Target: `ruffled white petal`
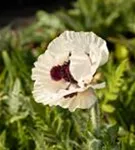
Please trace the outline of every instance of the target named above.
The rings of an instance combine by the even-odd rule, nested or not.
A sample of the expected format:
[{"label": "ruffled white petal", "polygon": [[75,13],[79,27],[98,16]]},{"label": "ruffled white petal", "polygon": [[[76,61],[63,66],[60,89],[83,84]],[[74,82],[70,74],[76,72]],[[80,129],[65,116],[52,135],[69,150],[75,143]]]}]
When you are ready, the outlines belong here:
[{"label": "ruffled white petal", "polygon": [[47,48],[52,54],[57,55],[55,54],[60,54],[64,52],[68,52],[69,53],[72,49],[72,45],[70,45],[70,43],[66,40],[65,39],[62,35],[61,33],[61,35],[50,42]]},{"label": "ruffled white petal", "polygon": [[[36,67],[32,69],[32,80],[35,80],[33,93],[35,98],[38,102],[40,102],[46,98],[51,99],[50,95],[52,95],[56,93],[61,89],[66,89],[66,88],[69,84],[70,83],[63,81],[65,80],[56,81],[52,80],[50,73],[51,68],[54,66],[56,66],[62,63],[63,64],[65,59],[65,55],[63,52],[63,57],[61,53],[61,57],[59,56],[60,58],[52,56],[47,50],[44,54],[39,57],[37,62],[34,64],[35,66]],[[64,61],[63,59],[64,57]]]},{"label": "ruffled white petal", "polygon": [[64,108],[68,108],[71,112],[76,110],[77,108],[86,109],[90,108],[96,103],[97,99],[93,89],[91,88],[88,89],[83,92],[77,93],[77,95],[76,95],[71,98],[70,97],[68,98],[63,98],[60,100],[59,101],[57,104],[55,103],[54,105],[58,105]]},{"label": "ruffled white petal", "polygon": [[[35,87],[35,91],[34,89],[33,94],[35,98],[36,102],[41,103],[45,104],[43,105],[47,105],[47,104],[51,106],[56,105],[54,106],[58,105],[64,108],[69,108],[70,111],[74,111],[77,108],[81,108],[83,109],[90,108],[96,101],[97,100],[93,89],[99,89],[104,87],[105,85],[105,83],[100,83],[102,84],[92,85],[87,86],[89,87],[83,88],[76,88],[72,86],[71,87],[69,90],[61,89],[56,93],[54,93],[47,91],[43,88],[38,86],[39,87]],[[73,94],[71,93],[76,93],[78,94],[74,96],[70,98],[71,97],[63,98],[67,95]]]},{"label": "ruffled white petal", "polygon": [[[75,53],[77,52],[72,52],[72,54],[69,59],[70,59],[70,71],[75,80],[78,81],[78,84],[81,88],[86,86],[86,85],[90,84],[91,81],[95,72],[96,72],[98,65],[99,67],[99,62],[100,61],[96,60],[96,55],[91,53],[92,57],[91,57],[87,54],[82,52]],[[98,56],[100,55],[99,53]],[[92,58],[93,56],[93,59],[90,58]]]},{"label": "ruffled white petal", "polygon": [[[95,34],[96,33],[90,32],[79,32],[69,31],[65,31],[62,35],[61,33],[61,37],[65,38],[66,41],[69,41],[70,45],[72,45],[73,48],[72,49],[77,52],[80,51],[82,51],[90,54],[91,60],[92,62],[96,62],[99,61],[100,66],[106,63],[108,59],[109,55],[109,54],[106,44],[105,40],[104,40]],[[93,56],[92,53],[95,53]],[[101,54],[100,56],[99,54],[100,54]],[[98,58],[98,54],[99,56]],[[95,60],[97,61],[94,61]]]},{"label": "ruffled white petal", "polygon": [[84,87],[84,84],[86,84],[86,80],[85,82],[86,78],[90,81],[87,81],[89,84],[92,78],[93,73],[91,72],[93,71],[91,65],[90,59],[89,58],[85,53],[79,52],[75,54],[75,52],[73,52],[70,58],[70,71],[75,80],[78,81],[78,85],[81,87]]}]

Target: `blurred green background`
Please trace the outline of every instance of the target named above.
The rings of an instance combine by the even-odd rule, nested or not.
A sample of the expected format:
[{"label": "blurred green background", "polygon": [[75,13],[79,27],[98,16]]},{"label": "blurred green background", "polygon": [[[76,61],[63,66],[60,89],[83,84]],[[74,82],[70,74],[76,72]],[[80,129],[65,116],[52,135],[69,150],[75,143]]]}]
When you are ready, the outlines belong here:
[{"label": "blurred green background", "polygon": [[[68,9],[61,8],[51,13],[42,10],[38,10],[31,22],[24,22],[18,25],[16,21],[4,27],[0,30],[0,150],[99,150],[135,150],[135,68],[135,0],[78,0],[72,4],[72,8]],[[106,81],[106,88],[101,90],[96,91],[99,100],[101,112],[101,131],[100,136],[96,134],[92,127],[90,116],[90,110],[79,110],[79,109],[72,113],[65,109],[58,107],[50,107],[34,102],[31,92],[33,88],[33,83],[31,80],[31,69],[38,56],[46,50],[48,43],[65,30],[84,31],[92,31],[94,32],[106,40],[110,53],[109,62],[98,70],[96,76],[96,82]]]}]

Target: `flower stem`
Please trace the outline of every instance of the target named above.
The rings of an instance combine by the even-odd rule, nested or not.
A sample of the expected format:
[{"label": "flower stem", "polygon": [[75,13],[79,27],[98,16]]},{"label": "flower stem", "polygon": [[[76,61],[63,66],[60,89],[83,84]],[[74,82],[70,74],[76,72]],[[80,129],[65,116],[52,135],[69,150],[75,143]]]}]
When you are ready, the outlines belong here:
[{"label": "flower stem", "polygon": [[97,102],[93,108],[92,106],[91,113],[91,121],[93,130],[98,138],[100,135],[100,112],[99,103]]}]

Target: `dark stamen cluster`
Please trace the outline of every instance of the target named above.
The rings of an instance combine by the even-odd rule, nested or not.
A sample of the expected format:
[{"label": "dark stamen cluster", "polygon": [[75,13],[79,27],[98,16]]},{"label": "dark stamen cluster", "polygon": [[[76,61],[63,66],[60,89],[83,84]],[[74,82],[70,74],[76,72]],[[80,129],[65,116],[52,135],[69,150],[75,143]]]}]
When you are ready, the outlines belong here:
[{"label": "dark stamen cluster", "polygon": [[55,66],[51,69],[50,74],[52,79],[56,81],[58,81],[62,79],[62,77],[60,73],[61,71],[61,66],[57,65],[59,66]]},{"label": "dark stamen cluster", "polygon": [[65,97],[63,98],[71,98],[75,96],[77,96],[77,92],[73,93],[63,96]]},{"label": "dark stamen cluster", "polygon": [[62,79],[63,79],[68,82],[75,83],[77,83],[76,79],[75,81],[71,74],[69,68],[69,66],[70,62],[67,62],[62,65],[61,66],[59,65],[52,67],[51,71],[50,72],[51,78],[56,81],[58,81]]}]

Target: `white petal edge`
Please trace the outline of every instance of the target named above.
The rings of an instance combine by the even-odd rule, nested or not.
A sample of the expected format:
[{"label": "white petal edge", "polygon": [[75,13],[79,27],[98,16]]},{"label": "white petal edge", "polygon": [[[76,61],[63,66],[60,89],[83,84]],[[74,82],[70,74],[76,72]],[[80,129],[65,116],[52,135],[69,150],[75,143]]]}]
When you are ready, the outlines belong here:
[{"label": "white petal edge", "polygon": [[100,61],[100,66],[106,63],[108,59],[109,55],[109,52],[106,43],[106,41],[94,33],[92,32],[87,32],[79,31],[81,32],[69,31],[65,31],[62,33],[56,38],[48,45],[47,49],[55,55],[56,53],[71,52],[75,51],[78,52],[84,52],[91,53],[89,52],[93,49],[94,50],[96,49],[98,53],[96,54],[101,53],[102,58],[101,56]]},{"label": "white petal edge", "polygon": [[91,84],[91,87],[94,89],[100,89],[105,88],[106,84],[105,82],[101,82],[103,83],[94,84],[96,85]]},{"label": "white petal edge", "polygon": [[[61,37],[66,38],[64,39],[68,41],[73,44],[70,45],[73,45],[72,47],[76,47],[72,50],[78,51],[81,50],[79,51],[84,51],[88,53],[91,53],[89,52],[93,50],[91,49],[97,49],[97,54],[100,53],[101,53],[100,61],[99,65],[101,66],[105,64],[108,60],[109,55],[109,51],[108,50],[106,41],[94,33],[92,32],[87,32],[79,31],[81,32],[70,31],[66,31],[61,34]],[[98,60],[97,56],[96,58],[96,62]],[[76,46],[74,46],[75,45],[76,43]]]}]

